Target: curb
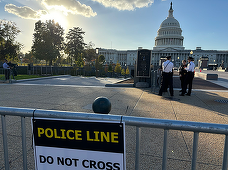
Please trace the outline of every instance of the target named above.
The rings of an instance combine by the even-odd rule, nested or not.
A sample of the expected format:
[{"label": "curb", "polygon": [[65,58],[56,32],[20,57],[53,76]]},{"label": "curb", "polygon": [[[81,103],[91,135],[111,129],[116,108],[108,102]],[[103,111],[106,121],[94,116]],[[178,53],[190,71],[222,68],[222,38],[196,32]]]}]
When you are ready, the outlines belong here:
[{"label": "curb", "polygon": [[0,84],[9,84],[9,81],[7,80],[8,81],[4,80],[0,80]]},{"label": "curb", "polygon": [[130,79],[132,78],[125,78],[127,79],[123,79],[116,82],[116,84]]},{"label": "curb", "polygon": [[105,87],[134,87],[133,84],[106,84]]},{"label": "curb", "polygon": [[113,84],[106,84],[105,87],[134,87],[134,84],[117,84],[120,83],[127,80],[128,80],[132,78],[128,78],[120,80]]},{"label": "curb", "polygon": [[38,78],[34,78],[28,79],[16,80],[12,80],[12,83],[18,83],[26,81],[33,81],[37,80],[50,79],[54,78],[67,77],[71,75],[62,75],[60,76],[53,76]]},{"label": "curb", "polygon": [[133,84],[106,84],[105,87],[134,87]]}]

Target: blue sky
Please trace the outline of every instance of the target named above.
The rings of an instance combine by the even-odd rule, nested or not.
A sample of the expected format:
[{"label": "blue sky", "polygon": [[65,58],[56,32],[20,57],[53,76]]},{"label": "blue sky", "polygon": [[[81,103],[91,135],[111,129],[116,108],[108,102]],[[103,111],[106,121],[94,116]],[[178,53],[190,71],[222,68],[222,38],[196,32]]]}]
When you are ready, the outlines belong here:
[{"label": "blue sky", "polygon": [[[21,31],[20,35],[18,36],[17,41],[24,44],[23,52],[28,52],[31,48],[35,22],[40,19],[44,21],[53,18],[59,22],[64,28],[66,33],[69,28],[78,27],[82,28],[85,33],[84,39],[86,43],[92,41],[95,45],[95,47],[122,50],[134,50],[140,47],[151,50],[154,46],[154,40],[161,23],[168,15],[171,0],[0,0],[0,19],[9,20],[15,22]],[[184,48],[193,50],[197,47],[201,47],[206,50],[228,50],[228,9],[228,0],[173,0],[174,17],[179,21],[184,39]]]}]

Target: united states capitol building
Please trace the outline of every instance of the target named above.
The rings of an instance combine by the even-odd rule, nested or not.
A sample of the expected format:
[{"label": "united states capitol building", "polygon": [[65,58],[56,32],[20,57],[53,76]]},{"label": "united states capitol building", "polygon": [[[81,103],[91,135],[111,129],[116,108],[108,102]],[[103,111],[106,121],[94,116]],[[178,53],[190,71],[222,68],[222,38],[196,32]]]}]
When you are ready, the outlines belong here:
[{"label": "united states capitol building", "polygon": [[[175,67],[180,67],[181,61],[188,58],[188,56],[192,56],[195,60],[196,67],[200,67],[203,59],[207,61],[207,65],[215,65],[219,66],[223,65],[225,68],[228,67],[228,50],[224,51],[216,50],[204,50],[200,47],[196,47],[196,49],[192,50],[187,50],[183,45],[184,38],[182,35],[182,30],[178,21],[174,18],[173,13],[172,2],[169,10],[168,16],[161,24],[157,32],[157,36],[155,38],[155,43],[152,52],[151,63],[154,67],[159,65],[160,58],[163,58],[167,56],[171,56]],[[105,60],[108,65],[112,63],[116,64],[118,62],[123,66],[133,67],[136,61],[137,57],[137,50],[139,49],[133,50],[124,50],[126,51],[111,49],[105,49],[99,48],[99,55],[105,55]]]}]

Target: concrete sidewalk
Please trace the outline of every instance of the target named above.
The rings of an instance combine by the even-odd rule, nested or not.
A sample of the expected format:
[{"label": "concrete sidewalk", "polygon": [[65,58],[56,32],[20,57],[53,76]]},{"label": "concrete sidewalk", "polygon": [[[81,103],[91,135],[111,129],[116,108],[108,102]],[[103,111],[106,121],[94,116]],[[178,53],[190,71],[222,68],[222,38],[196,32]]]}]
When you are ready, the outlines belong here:
[{"label": "concrete sidewalk", "polygon": [[[218,85],[222,86],[226,88],[228,88],[228,72],[222,72],[218,71],[214,70],[216,71],[210,70],[203,70],[200,72],[204,73],[213,74],[218,74],[218,80],[208,80],[208,81]],[[197,71],[199,71],[198,69]]]},{"label": "concrete sidewalk", "polygon": [[[68,86],[56,85],[54,86],[42,84],[25,85],[15,84],[1,84],[0,89],[1,93],[0,106],[10,107],[29,108],[82,112],[91,113],[92,103],[96,97],[103,96],[108,97],[112,104],[112,109],[110,114],[123,115],[164,119],[192,121],[224,124],[228,124],[228,103],[228,91],[224,90],[216,91],[207,91],[195,90],[191,96],[179,96],[177,89],[175,92],[174,100],[170,100],[165,92],[163,97],[151,93],[151,89],[124,88],[98,87],[93,87],[89,86],[85,87]],[[175,131],[170,131],[168,135],[168,165],[167,169],[182,170],[191,168],[191,160],[193,136],[193,132]],[[162,158],[163,130],[157,129],[142,128],[140,159],[140,169],[146,170],[155,169],[161,169]],[[204,170],[221,169],[223,149],[224,145],[224,135],[219,135],[207,134],[201,133],[199,137],[199,146],[197,164],[197,169]],[[21,145],[20,118],[7,116],[7,128],[9,148],[10,165],[11,169],[16,170],[22,169],[22,156]],[[135,127],[126,126],[126,133],[127,170],[134,170],[135,148]],[[26,118],[27,133],[28,169],[34,169],[34,159],[32,145],[32,136],[30,119]],[[2,144],[2,140],[0,140],[0,169],[4,169],[4,164]]]}]

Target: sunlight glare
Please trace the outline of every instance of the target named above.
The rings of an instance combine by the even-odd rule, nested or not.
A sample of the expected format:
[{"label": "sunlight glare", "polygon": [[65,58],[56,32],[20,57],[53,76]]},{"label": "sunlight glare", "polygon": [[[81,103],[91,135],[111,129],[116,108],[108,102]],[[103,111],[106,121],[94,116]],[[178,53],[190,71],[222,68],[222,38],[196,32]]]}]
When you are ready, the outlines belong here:
[{"label": "sunlight glare", "polygon": [[56,11],[50,11],[49,14],[44,15],[41,19],[42,20],[55,20],[53,21],[60,23],[58,24],[66,30],[68,26],[68,23],[67,18],[63,13]]}]

